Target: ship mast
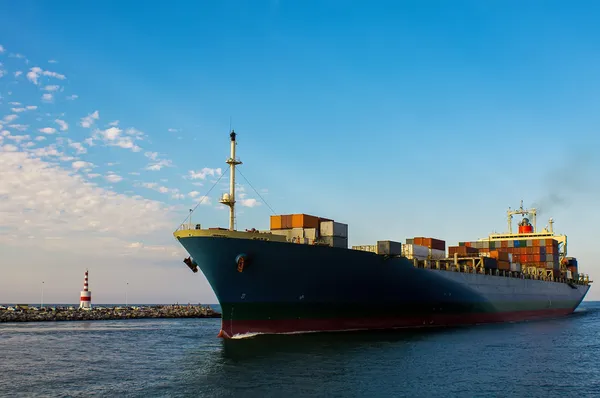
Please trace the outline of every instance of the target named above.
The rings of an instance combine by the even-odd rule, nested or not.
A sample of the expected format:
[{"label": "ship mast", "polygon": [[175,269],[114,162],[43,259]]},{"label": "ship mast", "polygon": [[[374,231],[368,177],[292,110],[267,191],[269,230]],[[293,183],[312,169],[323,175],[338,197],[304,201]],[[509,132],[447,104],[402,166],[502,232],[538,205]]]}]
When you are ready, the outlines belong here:
[{"label": "ship mast", "polygon": [[236,158],[235,152],[236,148],[236,133],[231,129],[230,138],[230,157],[225,161],[230,167],[230,186],[229,193],[223,195],[219,201],[222,204],[229,206],[230,210],[229,225],[229,230],[234,232],[235,226],[235,166],[242,163],[240,160]]},{"label": "ship mast", "polygon": [[509,207],[507,213],[509,233],[512,234],[512,219],[513,215],[520,214],[524,216],[528,214],[532,216],[533,226],[533,233],[537,233],[536,223],[537,209],[534,208],[530,209],[523,209],[523,202],[521,199],[521,204],[519,210],[513,210]]}]

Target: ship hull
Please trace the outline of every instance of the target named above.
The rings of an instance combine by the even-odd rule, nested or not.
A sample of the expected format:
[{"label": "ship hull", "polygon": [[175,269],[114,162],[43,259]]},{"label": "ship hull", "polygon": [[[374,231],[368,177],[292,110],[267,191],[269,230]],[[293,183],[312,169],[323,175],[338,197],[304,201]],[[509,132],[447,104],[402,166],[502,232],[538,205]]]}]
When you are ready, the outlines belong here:
[{"label": "ship hull", "polygon": [[[405,258],[389,258],[371,253],[339,248],[278,242],[217,237],[192,237],[180,238],[180,242],[194,259],[212,287],[222,308],[222,329],[220,335],[227,338],[259,333],[291,333],[450,326],[543,319],[567,315],[575,310],[587,293],[589,286],[536,280],[418,268]],[[236,259],[242,253],[248,259],[242,271],[238,271]]]}]

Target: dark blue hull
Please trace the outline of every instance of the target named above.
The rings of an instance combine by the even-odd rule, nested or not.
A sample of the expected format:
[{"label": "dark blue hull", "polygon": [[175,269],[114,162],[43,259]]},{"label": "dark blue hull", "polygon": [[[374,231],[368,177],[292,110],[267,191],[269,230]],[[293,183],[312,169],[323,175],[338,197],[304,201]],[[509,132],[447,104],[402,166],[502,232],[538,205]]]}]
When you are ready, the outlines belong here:
[{"label": "dark blue hull", "polygon": [[[196,262],[212,287],[222,307],[223,314],[222,323],[223,335],[229,337],[251,333],[283,333],[312,331],[434,326],[510,321],[551,317],[571,313],[584,298],[590,286],[585,285],[570,286],[565,283],[418,268],[405,258],[387,258],[373,253],[331,247],[256,240],[215,237],[184,237],[180,242]],[[240,254],[245,254],[248,260],[240,273],[236,261]]]}]

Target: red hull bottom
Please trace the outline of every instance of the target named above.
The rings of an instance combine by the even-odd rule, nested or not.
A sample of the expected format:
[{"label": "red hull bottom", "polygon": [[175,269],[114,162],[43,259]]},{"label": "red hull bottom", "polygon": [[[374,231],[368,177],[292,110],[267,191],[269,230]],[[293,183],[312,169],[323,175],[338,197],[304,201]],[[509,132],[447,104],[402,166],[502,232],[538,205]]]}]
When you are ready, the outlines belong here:
[{"label": "red hull bottom", "polygon": [[520,311],[496,313],[464,314],[430,314],[426,317],[400,318],[355,318],[321,319],[255,320],[222,321],[222,328],[217,336],[225,339],[251,334],[282,334],[322,332],[398,329],[405,328],[442,327],[491,323],[514,322],[553,318],[567,315],[573,312],[573,309],[548,309],[546,310]]}]

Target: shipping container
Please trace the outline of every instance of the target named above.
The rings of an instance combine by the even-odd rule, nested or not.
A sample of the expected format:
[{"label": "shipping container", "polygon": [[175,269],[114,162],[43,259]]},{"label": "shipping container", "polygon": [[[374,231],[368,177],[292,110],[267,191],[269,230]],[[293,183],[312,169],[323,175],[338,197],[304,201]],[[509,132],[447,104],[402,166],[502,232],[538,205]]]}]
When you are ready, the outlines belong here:
[{"label": "shipping container", "polygon": [[459,256],[477,256],[478,254],[478,249],[472,247],[466,246],[452,246],[448,248],[450,257],[453,257],[455,253]]},{"label": "shipping container", "polygon": [[573,272],[569,270],[568,269],[566,273],[567,275],[567,279],[573,279]]},{"label": "shipping container", "polygon": [[291,228],[319,228],[319,218],[315,216],[304,214],[291,214]]},{"label": "shipping container", "polygon": [[493,250],[494,251],[490,251],[490,256],[500,261],[509,261],[509,253],[505,251]]},{"label": "shipping container", "polygon": [[545,246],[546,244],[546,239],[539,239],[539,246]]},{"label": "shipping container", "polygon": [[428,248],[428,252],[429,256],[430,259],[437,260],[446,258],[446,252],[445,250],[441,250],[430,248]]},{"label": "shipping container", "polygon": [[292,215],[282,215],[281,218],[281,228],[284,229],[289,229],[293,228],[292,217]]},{"label": "shipping container", "polygon": [[496,269],[498,268],[498,264],[497,260],[490,257],[483,257],[482,259],[484,267],[484,268],[489,269]]},{"label": "shipping container", "polygon": [[510,263],[510,270],[514,272],[520,272],[522,271],[522,267],[520,263]]},{"label": "shipping container", "polygon": [[330,246],[340,248],[348,248],[348,239],[344,237],[321,237],[320,240]]},{"label": "shipping container", "polygon": [[329,236],[348,237],[348,226],[349,225],[333,221],[324,221],[320,223],[320,232],[321,236]]},{"label": "shipping container", "polygon": [[413,242],[414,244],[438,250],[446,250],[445,241],[439,239],[427,237],[414,237]]},{"label": "shipping container", "polygon": [[498,269],[501,270],[510,270],[510,263],[507,261],[498,261]]},{"label": "shipping container", "polygon": [[273,230],[277,230],[282,229],[282,216],[280,215],[274,215],[270,216],[270,229]]},{"label": "shipping container", "polygon": [[504,248],[508,248],[508,241],[504,241],[506,240],[500,242],[500,247]]},{"label": "shipping container", "polygon": [[505,241],[507,242],[507,246],[508,248],[512,248],[516,246],[514,246],[514,241],[512,240],[508,240],[510,241]]},{"label": "shipping container", "polygon": [[377,246],[375,245],[360,245],[358,246],[352,246],[352,249],[355,250],[365,251],[375,253],[377,253]]},{"label": "shipping container", "polygon": [[529,240],[526,240],[526,247],[533,247],[533,241],[531,239],[527,239]]},{"label": "shipping container", "polygon": [[398,242],[386,240],[387,241],[377,241],[377,254],[390,255],[402,255],[402,246],[401,242]]},{"label": "shipping container", "polygon": [[482,241],[484,242],[480,242],[481,246],[480,248],[484,248],[489,249],[490,247],[490,242],[488,241]]},{"label": "shipping container", "polygon": [[423,246],[412,244],[404,244],[401,249],[402,253],[402,256],[406,257],[410,259],[416,258],[420,260],[428,259],[429,252],[429,248]]},{"label": "shipping container", "polygon": [[412,238],[408,239],[406,239],[406,244],[412,244],[414,243],[414,239]]}]

